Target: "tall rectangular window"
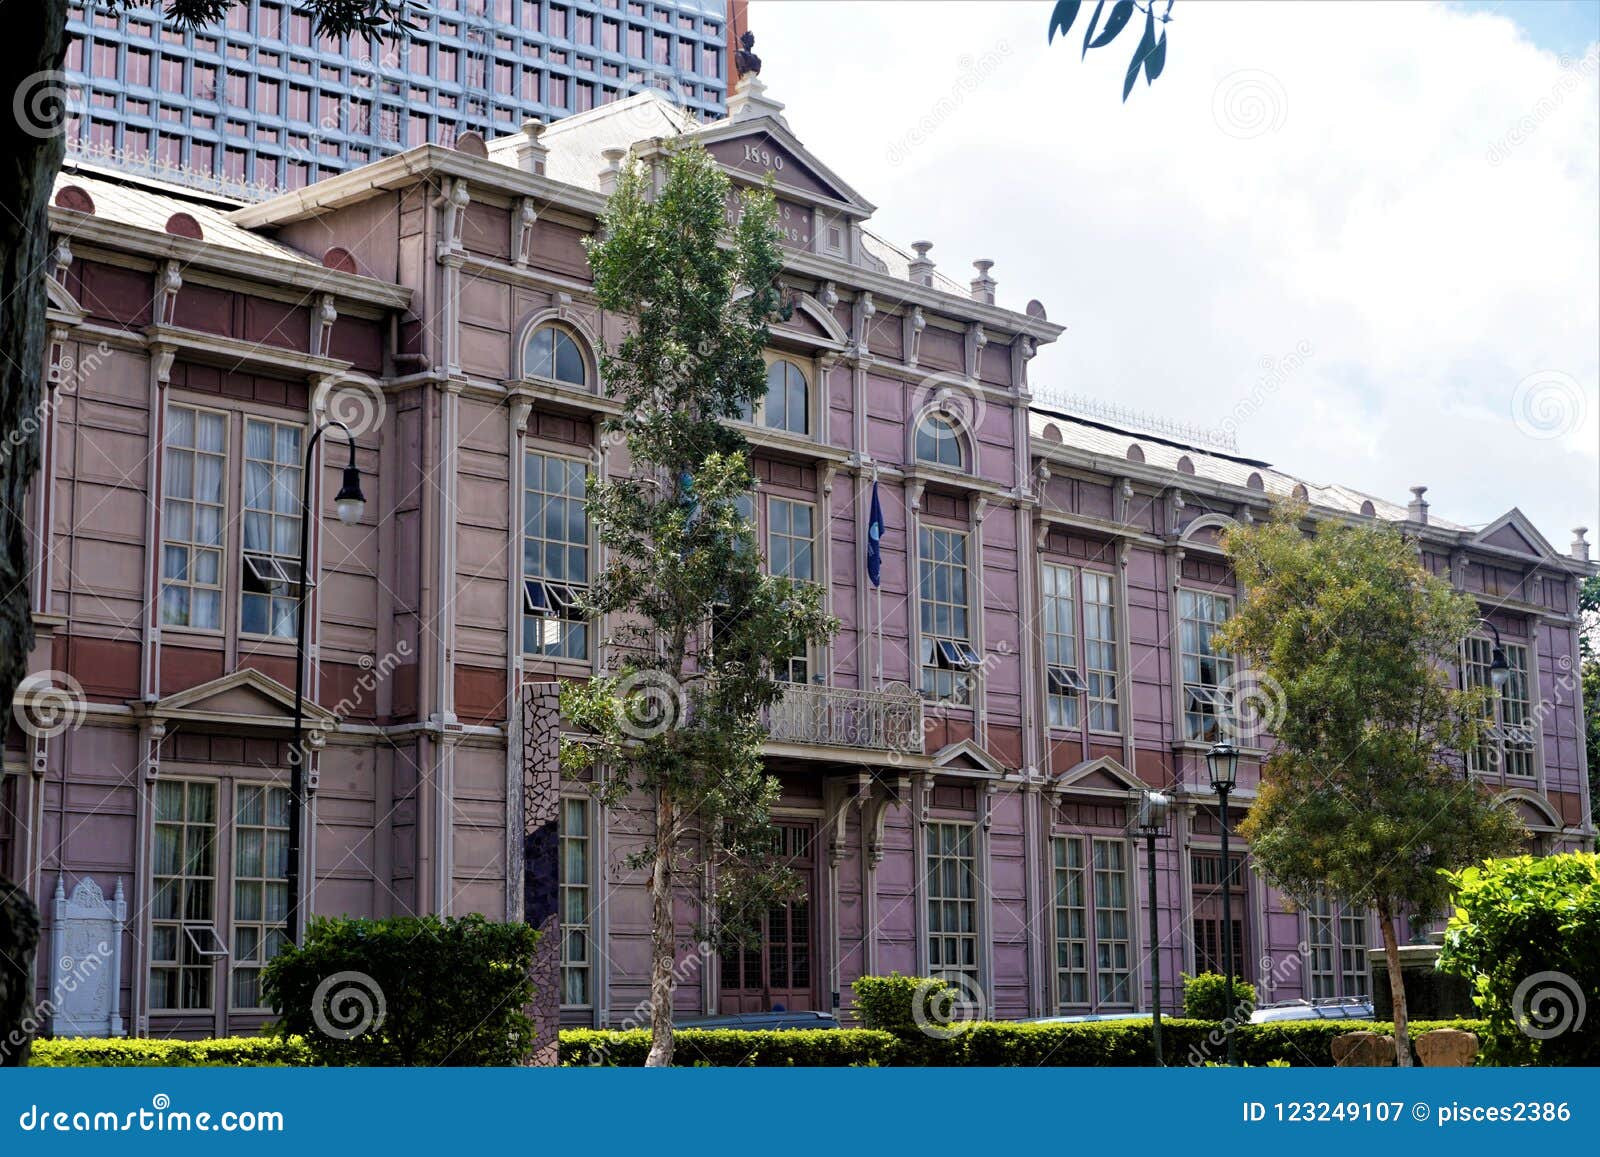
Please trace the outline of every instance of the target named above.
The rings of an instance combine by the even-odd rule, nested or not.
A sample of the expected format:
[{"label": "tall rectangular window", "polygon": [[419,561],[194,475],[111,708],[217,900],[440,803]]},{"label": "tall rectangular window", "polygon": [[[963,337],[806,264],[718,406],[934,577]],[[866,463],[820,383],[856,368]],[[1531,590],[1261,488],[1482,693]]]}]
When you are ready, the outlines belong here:
[{"label": "tall rectangular window", "polygon": [[1081,720],[1081,696],[1087,686],[1078,670],[1078,656],[1075,589],[1076,577],[1073,568],[1052,564],[1043,564],[1041,574],[1044,649],[1048,720],[1051,727],[1078,728]]},{"label": "tall rectangular window", "polygon": [[970,673],[978,664],[978,657],[970,642],[968,583],[968,534],[939,527],[923,526],[919,532],[919,608],[921,632],[920,657],[923,696],[950,703],[969,703],[972,678]]},{"label": "tall rectangular window", "polygon": [[1057,837],[1052,840],[1055,888],[1055,922],[1057,969],[1057,1002],[1062,1007],[1087,1006],[1089,1002],[1089,940],[1085,883],[1084,840],[1073,837]]},{"label": "tall rectangular window", "polygon": [[1118,662],[1117,625],[1114,578],[1108,574],[1084,570],[1082,575],[1085,657],[1089,728],[1094,731],[1115,732],[1121,730],[1118,689]]},{"label": "tall rectangular window", "polygon": [[1131,954],[1130,897],[1126,844],[1120,840],[1064,836],[1052,838],[1057,982],[1057,1000],[1060,1008],[1122,1006],[1133,1005]]},{"label": "tall rectangular window", "polygon": [[976,983],[979,978],[977,951],[977,874],[974,848],[975,830],[972,824],[935,822],[927,826],[928,919],[930,975],[950,978],[965,977]]},{"label": "tall rectangular window", "polygon": [[260,784],[241,784],[236,787],[233,830],[232,1005],[235,1009],[255,1009],[264,1007],[261,991],[261,970],[287,944],[289,791],[283,787]]},{"label": "tall rectangular window", "polygon": [[1214,635],[1230,614],[1231,600],[1224,595],[1180,589],[1180,648],[1183,685],[1182,691],[1185,734],[1188,739],[1210,743],[1223,739],[1222,727],[1232,706],[1228,701],[1235,661],[1215,646]]},{"label": "tall rectangular window", "polygon": [[1097,993],[1101,1004],[1131,1004],[1131,944],[1129,924],[1129,889],[1125,842],[1114,840],[1095,839],[1092,845],[1094,885]]},{"label": "tall rectangular window", "polygon": [[591,840],[589,800],[565,798],[561,800],[559,830],[560,856],[559,880],[562,935],[561,980],[561,1001],[562,1006],[585,1007],[592,1005],[592,962],[590,915],[592,908]]},{"label": "tall rectangular window", "polygon": [[1366,909],[1333,904],[1326,896],[1318,896],[1307,906],[1308,928],[1308,974],[1307,993],[1313,999],[1327,999],[1365,997],[1369,992],[1367,961],[1368,935]]},{"label": "tall rectangular window", "polygon": [[221,949],[215,928],[216,894],[217,784],[165,779],[155,783],[152,867],[150,1006],[158,1010],[207,1010],[213,1005],[213,961]]},{"label": "tall rectangular window", "polygon": [[1508,642],[1503,646],[1510,671],[1505,685],[1496,695],[1492,685],[1493,644],[1489,638],[1472,636],[1463,643],[1463,678],[1466,686],[1488,688],[1490,693],[1478,744],[1466,755],[1471,772],[1489,775],[1500,774],[1514,778],[1532,778],[1535,774],[1534,754],[1538,727],[1531,709],[1527,646]]},{"label": "tall rectangular window", "polygon": [[[768,532],[767,555],[771,574],[805,582],[815,581],[814,551],[815,509],[813,504],[775,497],[768,499]],[[785,675],[790,682],[806,683],[810,677],[809,655],[802,653],[791,658]]]},{"label": "tall rectangular window", "polygon": [[524,562],[524,603],[523,648],[526,653],[581,660],[589,658],[589,620],[576,603],[586,591],[589,580],[589,531],[585,508],[586,465],[579,461],[530,451],[525,457]]},{"label": "tall rectangular window", "polygon": [[301,522],[299,511],[302,494],[302,427],[263,419],[249,418],[245,425],[243,514],[241,633],[294,638],[296,602],[300,587],[299,561]]},{"label": "tall rectangular window", "polygon": [[167,410],[167,429],[163,471],[162,546],[162,624],[215,630],[221,628],[223,530],[225,514],[226,417],[219,413],[171,404]]}]

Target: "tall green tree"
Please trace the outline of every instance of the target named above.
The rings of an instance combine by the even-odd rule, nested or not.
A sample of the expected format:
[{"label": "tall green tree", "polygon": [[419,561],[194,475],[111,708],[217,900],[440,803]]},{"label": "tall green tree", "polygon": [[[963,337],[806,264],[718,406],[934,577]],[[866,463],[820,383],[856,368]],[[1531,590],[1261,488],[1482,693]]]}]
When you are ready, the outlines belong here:
[{"label": "tall green tree", "polygon": [[1220,634],[1221,645],[1247,659],[1282,693],[1282,716],[1260,790],[1241,827],[1257,869],[1291,898],[1304,902],[1319,894],[1376,911],[1393,995],[1397,1064],[1411,1064],[1397,922],[1402,913],[1421,919],[1445,910],[1450,887],[1443,873],[1516,848],[1525,833],[1519,820],[1466,775],[1460,754],[1475,742],[1488,705],[1484,688],[1457,688],[1451,675],[1462,642],[1479,624],[1476,603],[1421,567],[1414,545],[1389,526],[1322,524],[1307,533],[1304,506],[1290,505],[1262,524],[1232,528],[1223,540],[1245,597]]},{"label": "tall green tree", "polygon": [[1581,707],[1584,712],[1587,763],[1592,822],[1600,827],[1600,575],[1584,578],[1579,591],[1580,620],[1579,633]]},{"label": "tall green tree", "polygon": [[[64,157],[66,0],[27,0],[3,6],[7,35],[0,39],[0,95],[9,102],[10,116],[0,117],[0,353],[0,445],[8,449],[0,455],[0,704],[9,707],[25,673],[34,638],[29,596],[30,569],[24,523],[28,492],[38,468],[46,305],[45,271],[49,246],[48,205]],[[37,908],[23,889],[0,874],[0,1039],[27,1038],[26,1026],[32,1023],[32,961],[38,926]],[[295,8],[310,15],[320,32],[377,35],[400,31],[416,0],[298,0]],[[101,9],[160,9],[168,23],[185,29],[219,24],[239,0],[102,0]],[[0,1048],[0,1067],[27,1064],[29,1049]],[[0,748],[10,721],[10,710],[0,714]]]},{"label": "tall green tree", "polygon": [[563,686],[562,710],[583,735],[562,745],[564,772],[600,767],[603,802],[647,798],[654,831],[636,862],[648,869],[652,919],[650,1003],[653,1033],[647,1065],[667,1066],[672,1060],[672,997],[678,948],[673,893],[710,875],[714,881],[713,918],[736,926],[754,897],[772,898],[793,884],[771,856],[770,808],[779,787],[764,765],[762,713],[784,690],[776,675],[792,656],[834,631],[817,587],[766,574],[739,503],[752,489],[748,441],[727,421],[747,411],[766,391],[767,323],[784,308],[777,280],[782,264],[771,192],[733,192],[729,179],[701,147],[685,144],[671,154],[660,177],[634,162],[623,170],[604,217],[603,239],[588,246],[596,296],[603,308],[628,318],[625,337],[601,359],[604,388],[626,416],[607,424],[607,436],[625,439],[628,464],[589,485],[587,509],[606,557],[585,603],[592,616],[612,615],[623,660],[615,674]]}]

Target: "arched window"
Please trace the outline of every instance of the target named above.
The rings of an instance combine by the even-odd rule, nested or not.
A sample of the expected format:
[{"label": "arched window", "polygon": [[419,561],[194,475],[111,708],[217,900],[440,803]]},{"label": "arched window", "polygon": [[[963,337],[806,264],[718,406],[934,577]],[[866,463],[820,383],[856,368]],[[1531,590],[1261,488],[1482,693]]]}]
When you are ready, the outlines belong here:
[{"label": "arched window", "polygon": [[808,386],[805,376],[795,363],[780,358],[769,366],[767,375],[768,389],[764,407],[765,415],[764,422],[767,427],[801,434],[809,433],[808,410]]},{"label": "arched window", "polygon": [[544,325],[536,329],[529,337],[524,353],[524,376],[550,379],[582,387],[586,386],[586,369],[582,355],[577,344],[567,332],[552,325]]},{"label": "arched window", "polygon": [[915,437],[915,458],[919,461],[960,470],[964,466],[962,451],[955,425],[948,419],[936,414],[927,414],[919,422]]}]

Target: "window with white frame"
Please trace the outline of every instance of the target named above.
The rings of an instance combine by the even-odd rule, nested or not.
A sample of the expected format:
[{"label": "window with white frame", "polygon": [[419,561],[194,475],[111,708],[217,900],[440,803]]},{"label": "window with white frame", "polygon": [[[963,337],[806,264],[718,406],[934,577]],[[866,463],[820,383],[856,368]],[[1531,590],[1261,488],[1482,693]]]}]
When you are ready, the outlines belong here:
[{"label": "window with white frame", "polygon": [[[815,582],[814,550],[815,510],[814,504],[771,496],[768,500],[767,557],[771,574],[802,582]],[[809,656],[804,653],[791,658],[784,676],[790,682],[806,683],[810,676]]]},{"label": "window with white frame", "polygon": [[964,532],[938,527],[923,526],[919,530],[919,614],[921,631],[920,654],[922,694],[939,702],[969,703],[973,670],[979,665],[978,654],[970,642],[968,587],[968,535]]},{"label": "window with white frame", "polygon": [[524,593],[523,648],[525,653],[582,660],[589,658],[589,619],[577,605],[589,583],[589,531],[585,507],[586,464],[581,461],[530,451],[524,461]]},{"label": "window with white frame", "polygon": [[914,455],[917,461],[959,470],[964,466],[961,444],[955,423],[940,414],[926,414],[919,422],[916,428],[914,440]]},{"label": "window with white frame", "polygon": [[1365,909],[1333,904],[1326,896],[1318,896],[1307,905],[1308,995],[1314,999],[1363,997],[1369,994],[1367,961],[1368,921]]},{"label": "window with white frame", "polygon": [[593,1004],[591,933],[592,890],[590,806],[589,800],[563,797],[559,814],[559,834],[560,852],[559,881],[562,936],[561,975],[561,1005],[574,1007],[589,1007]]},{"label": "window with white frame", "polygon": [[1510,670],[1505,686],[1496,694],[1492,682],[1493,643],[1488,638],[1472,636],[1463,643],[1463,678],[1466,686],[1487,688],[1490,694],[1478,742],[1467,754],[1468,769],[1477,774],[1490,775],[1498,773],[1511,778],[1531,779],[1536,775],[1534,755],[1537,733],[1536,722],[1532,711],[1528,673],[1528,648],[1523,644],[1507,643],[1503,647]]},{"label": "window with white frame", "polygon": [[563,329],[553,325],[544,325],[536,329],[530,335],[524,350],[524,376],[553,380],[580,387],[586,386],[587,376],[583,356],[572,336]]},{"label": "window with white frame", "polygon": [[284,787],[262,784],[239,784],[235,789],[233,839],[232,924],[232,1006],[236,1009],[258,1009],[264,1007],[261,990],[261,970],[288,942],[288,877],[289,791]]},{"label": "window with white frame", "polygon": [[1217,630],[1227,619],[1231,610],[1231,599],[1219,594],[1184,589],[1179,591],[1183,714],[1186,738],[1211,744],[1221,740],[1231,707],[1229,700],[1234,672],[1234,659],[1216,647],[1215,638]]},{"label": "window with white frame", "polygon": [[217,783],[164,779],[155,783],[153,829],[150,973],[150,1007],[162,1011],[206,1011],[213,1007],[214,958],[227,953],[216,930],[217,896]]},{"label": "window with white frame", "polygon": [[1078,670],[1076,607],[1076,572],[1070,567],[1047,563],[1042,566],[1041,577],[1044,653],[1048,719],[1050,726],[1075,729],[1081,724],[1081,697],[1088,686]]},{"label": "window with white frame", "polygon": [[226,414],[173,403],[168,406],[163,471],[161,616],[165,626],[220,630],[222,625],[222,567],[226,502]]},{"label": "window with white frame", "polygon": [[1126,843],[1121,840],[1060,836],[1052,839],[1055,897],[1057,1001],[1061,1008],[1133,1005],[1130,889]]},{"label": "window with white frame", "polygon": [[1086,690],[1088,709],[1088,725],[1091,731],[1116,732],[1121,728],[1118,682],[1117,618],[1115,600],[1115,582],[1111,575],[1084,569],[1082,577]]},{"label": "window with white frame", "polygon": [[767,373],[768,388],[764,403],[764,423],[767,427],[803,435],[809,433],[809,389],[806,377],[798,365],[786,359],[776,359],[769,365]]},{"label": "window with white frame", "polygon": [[930,975],[954,979],[964,977],[975,983],[979,978],[978,960],[977,897],[978,882],[975,853],[975,827],[969,823],[934,822],[927,825],[927,860],[929,961]]},{"label": "window with white frame", "polygon": [[299,567],[301,527],[300,508],[302,485],[302,426],[265,419],[247,418],[245,422],[240,631],[247,634],[294,638],[296,628],[295,615],[301,580]]}]

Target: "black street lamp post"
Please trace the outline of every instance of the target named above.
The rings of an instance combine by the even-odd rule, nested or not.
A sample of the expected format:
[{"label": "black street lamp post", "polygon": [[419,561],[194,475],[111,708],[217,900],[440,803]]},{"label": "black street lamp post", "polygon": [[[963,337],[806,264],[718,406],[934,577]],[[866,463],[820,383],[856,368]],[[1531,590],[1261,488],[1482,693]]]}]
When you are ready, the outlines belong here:
[{"label": "black street lamp post", "polygon": [[1233,876],[1233,862],[1231,857],[1228,797],[1236,786],[1239,751],[1232,743],[1221,742],[1212,746],[1206,756],[1211,785],[1219,799],[1219,817],[1221,829],[1222,887],[1222,935],[1225,971],[1227,1011],[1223,1024],[1226,1044],[1226,1061],[1231,1066],[1237,1064],[1237,1048],[1233,1012],[1235,981],[1235,964],[1231,899]]},{"label": "black street lamp post", "polygon": [[323,434],[335,427],[343,432],[348,442],[349,458],[335,503],[338,518],[348,526],[358,522],[366,505],[355,460],[356,445],[354,435],[342,421],[330,420],[316,429],[306,447],[300,512],[301,524],[298,576],[300,580],[296,611],[296,641],[293,737],[289,754],[291,775],[288,815],[288,839],[286,877],[288,897],[287,932],[290,943],[301,944],[303,935],[300,895],[305,784],[304,711],[306,609],[309,589],[315,585],[307,576],[310,526],[317,514],[311,507],[311,488],[315,450]]},{"label": "black street lamp post", "polygon": [[1145,791],[1140,799],[1135,831],[1146,840],[1152,1000],[1152,1044],[1157,1066],[1165,1065],[1162,1040],[1162,1008],[1157,880],[1156,875],[1156,839],[1165,834],[1170,805],[1169,797],[1159,792]]}]

